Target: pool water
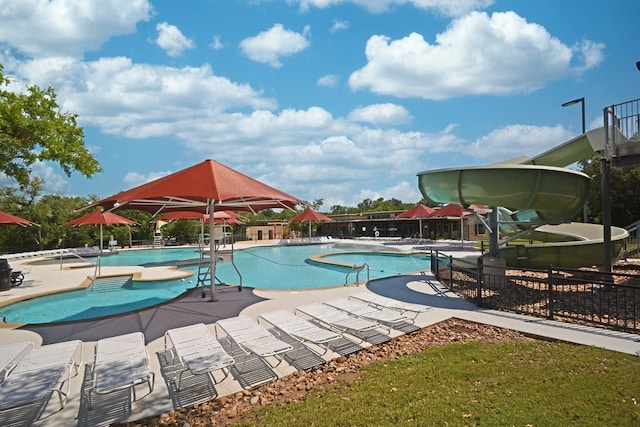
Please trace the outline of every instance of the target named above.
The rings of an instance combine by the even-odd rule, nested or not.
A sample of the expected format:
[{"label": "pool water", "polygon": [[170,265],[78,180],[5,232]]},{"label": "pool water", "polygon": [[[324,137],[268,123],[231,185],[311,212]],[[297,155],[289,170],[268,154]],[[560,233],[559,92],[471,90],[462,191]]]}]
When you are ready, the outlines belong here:
[{"label": "pool water", "polygon": [[[408,255],[372,252],[363,252],[363,247],[340,245],[310,245],[306,246],[266,246],[234,251],[234,262],[241,274],[243,286],[256,288],[280,290],[313,289],[344,285],[350,269],[315,263],[308,260],[311,255],[329,254],[326,259],[354,264],[367,264],[369,268],[369,278],[373,279],[428,269],[430,265],[430,257],[425,254]],[[7,322],[34,324],[89,319],[137,310],[159,304],[177,297],[197,285],[197,264],[180,268],[193,272],[193,276],[183,279],[150,282],[132,281],[130,276],[99,279],[87,289],[67,292],[35,298],[0,308],[0,317],[4,317]],[[147,265],[153,263],[167,263],[199,258],[198,250],[194,248],[165,248],[129,251],[124,251],[102,258],[102,265]],[[240,279],[231,262],[217,263],[216,276],[222,283],[239,284]],[[356,279],[353,271],[348,277],[350,284]],[[358,279],[365,280],[367,275],[363,271]],[[356,253],[344,253],[355,250],[361,251]]]}]

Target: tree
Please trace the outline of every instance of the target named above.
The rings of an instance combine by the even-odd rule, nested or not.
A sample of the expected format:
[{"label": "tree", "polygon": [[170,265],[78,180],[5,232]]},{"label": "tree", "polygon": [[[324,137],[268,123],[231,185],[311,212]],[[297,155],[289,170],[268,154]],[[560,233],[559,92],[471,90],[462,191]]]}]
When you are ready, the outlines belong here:
[{"label": "tree", "polygon": [[[610,181],[611,221],[613,226],[625,227],[639,220],[640,220],[640,166],[633,166],[615,167],[611,166]],[[589,222],[602,223],[602,192],[600,162],[600,154],[595,154],[585,163],[585,173],[592,177],[591,188],[588,205],[589,211]]]},{"label": "tree", "polygon": [[34,85],[26,87],[26,93],[17,93],[5,89],[9,84],[9,80],[3,73],[3,67],[0,63],[0,172],[15,180],[21,188],[28,187],[33,164],[39,161],[50,161],[58,163],[68,177],[75,170],[90,178],[101,170],[97,161],[85,146],[83,129],[77,125],[77,115],[60,111],[54,89],[50,87],[44,90]]}]

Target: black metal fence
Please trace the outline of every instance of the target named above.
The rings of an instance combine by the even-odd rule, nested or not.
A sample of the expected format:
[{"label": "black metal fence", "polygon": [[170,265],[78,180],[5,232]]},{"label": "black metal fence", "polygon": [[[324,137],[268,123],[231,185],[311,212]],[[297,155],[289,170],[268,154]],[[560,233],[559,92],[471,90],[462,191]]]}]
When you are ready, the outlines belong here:
[{"label": "black metal fence", "polygon": [[640,333],[640,274],[614,273],[577,269],[571,269],[550,267],[546,270],[499,268],[484,269],[480,261],[474,268],[457,264],[453,258],[434,251],[432,255],[432,271],[438,280],[461,297],[472,301],[480,307],[507,311],[539,317],[635,333]]}]

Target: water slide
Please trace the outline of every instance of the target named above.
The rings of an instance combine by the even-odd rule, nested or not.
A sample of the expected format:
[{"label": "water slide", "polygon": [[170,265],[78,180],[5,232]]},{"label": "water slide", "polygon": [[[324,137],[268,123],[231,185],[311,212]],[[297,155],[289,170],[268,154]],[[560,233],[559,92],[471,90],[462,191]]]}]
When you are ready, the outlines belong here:
[{"label": "water slide", "polygon": [[[602,151],[604,142],[604,127],[585,133],[533,158],[523,157],[508,161],[485,166],[443,169],[418,173],[419,187],[424,197],[438,203],[455,203],[463,206],[476,205],[499,206],[499,234],[501,238],[510,236],[532,241],[537,243],[522,245],[500,245],[499,256],[505,259],[507,266],[536,268],[545,268],[549,265],[568,267],[599,266],[603,264],[604,242],[602,225],[568,222],[581,212],[589,194],[590,177],[583,173],[565,167],[590,157],[594,152]],[[623,228],[612,227],[611,232],[612,260],[619,258],[627,233]]]}]

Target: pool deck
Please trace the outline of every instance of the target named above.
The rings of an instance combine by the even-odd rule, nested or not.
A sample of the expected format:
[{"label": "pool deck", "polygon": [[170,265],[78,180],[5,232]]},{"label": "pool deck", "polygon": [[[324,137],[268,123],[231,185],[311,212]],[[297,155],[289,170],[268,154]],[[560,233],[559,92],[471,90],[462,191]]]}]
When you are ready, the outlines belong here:
[{"label": "pool deck", "polygon": [[[393,277],[374,281],[365,286],[345,286],[316,290],[286,291],[255,290],[245,287],[240,293],[236,287],[216,287],[217,302],[210,302],[208,291],[204,299],[200,290],[196,289],[186,297],[155,308],[99,320],[75,322],[61,325],[16,327],[8,325],[0,326],[0,344],[27,341],[39,345],[75,339],[83,340],[83,359],[80,374],[72,378],[70,396],[64,409],[57,411],[55,399],[51,400],[42,418],[33,425],[39,426],[76,425],[107,425],[115,419],[119,421],[135,420],[168,412],[174,409],[169,391],[161,374],[160,362],[157,353],[164,350],[164,334],[167,329],[203,322],[213,331],[213,324],[220,319],[242,315],[256,318],[259,314],[282,308],[291,310],[300,305],[348,296],[365,290],[401,300],[424,304],[434,308],[416,317],[417,326],[424,327],[452,318],[457,318],[512,329],[536,336],[584,345],[590,345],[630,354],[640,355],[640,336],[479,308],[459,298],[438,283],[432,275],[426,273]],[[146,397],[143,389],[139,389],[138,400],[131,402],[129,410],[107,420],[99,406],[89,411],[81,398],[85,365],[92,362],[96,340],[139,330],[144,333],[152,370],[156,373],[154,391]],[[24,266],[25,261],[10,261],[14,269],[22,268],[26,272],[24,284],[0,293],[0,305],[16,298],[22,298],[85,285],[94,268],[73,268],[67,263],[62,270],[59,264]],[[167,267],[102,267],[101,275],[124,274],[137,274],[147,280],[157,280],[175,276],[179,272]],[[235,393],[243,389],[231,375],[215,387],[219,396]],[[296,370],[293,366],[284,362],[274,369],[278,376],[287,376]],[[393,245],[396,250],[410,250],[411,246]],[[330,351],[323,357],[328,360],[338,355]],[[462,252],[449,252],[454,256],[470,255]]]}]

